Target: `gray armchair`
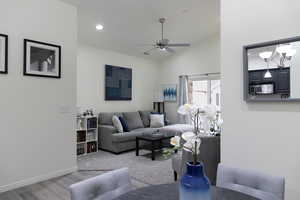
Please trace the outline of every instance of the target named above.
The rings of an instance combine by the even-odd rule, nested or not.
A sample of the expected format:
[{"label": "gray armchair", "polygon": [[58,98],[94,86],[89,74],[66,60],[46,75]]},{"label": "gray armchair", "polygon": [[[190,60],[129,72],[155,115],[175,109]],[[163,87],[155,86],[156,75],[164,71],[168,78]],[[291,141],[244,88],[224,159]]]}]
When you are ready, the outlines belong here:
[{"label": "gray armchair", "polygon": [[[203,162],[206,176],[210,179],[211,182],[214,186],[216,183],[216,178],[218,165],[220,162],[220,137],[218,136],[209,136],[207,137],[202,137],[201,139],[202,143],[201,141],[199,160]],[[172,159],[172,167],[174,171],[174,177],[175,181],[177,181],[177,177],[183,175],[186,171],[186,163],[193,160],[193,157],[191,153],[184,150],[183,150],[177,154],[174,155]]]},{"label": "gray armchair", "polygon": [[106,173],[83,181],[72,185],[70,187],[71,196],[71,200],[95,200],[99,199],[104,200],[111,200],[115,198],[132,190],[133,188],[130,180],[129,173],[127,168],[121,169]]},{"label": "gray armchair", "polygon": [[253,171],[234,168],[230,167],[220,164],[218,168],[217,181],[217,186],[220,187],[233,190],[244,193],[262,200],[284,200],[285,180],[283,177],[276,177]]}]

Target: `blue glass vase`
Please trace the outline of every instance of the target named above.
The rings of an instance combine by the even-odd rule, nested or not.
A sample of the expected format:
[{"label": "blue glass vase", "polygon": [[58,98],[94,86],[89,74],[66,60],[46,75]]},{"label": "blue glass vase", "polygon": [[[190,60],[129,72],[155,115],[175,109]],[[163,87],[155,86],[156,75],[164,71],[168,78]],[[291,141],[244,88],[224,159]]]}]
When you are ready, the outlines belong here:
[{"label": "blue glass vase", "polygon": [[204,172],[204,167],[202,163],[197,163],[195,166],[192,162],[188,162],[190,163],[187,163],[187,171],[185,175],[181,178],[181,182],[179,191],[180,195],[180,200],[211,200],[211,197],[210,182]]}]

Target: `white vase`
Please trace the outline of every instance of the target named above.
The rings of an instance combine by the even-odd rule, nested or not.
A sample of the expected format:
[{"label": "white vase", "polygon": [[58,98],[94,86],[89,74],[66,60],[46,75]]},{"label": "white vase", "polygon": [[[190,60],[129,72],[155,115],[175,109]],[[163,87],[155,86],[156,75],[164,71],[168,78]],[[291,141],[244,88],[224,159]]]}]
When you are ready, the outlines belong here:
[{"label": "white vase", "polygon": [[48,70],[48,62],[46,61],[45,60],[42,64],[42,70],[43,72],[47,72]]}]

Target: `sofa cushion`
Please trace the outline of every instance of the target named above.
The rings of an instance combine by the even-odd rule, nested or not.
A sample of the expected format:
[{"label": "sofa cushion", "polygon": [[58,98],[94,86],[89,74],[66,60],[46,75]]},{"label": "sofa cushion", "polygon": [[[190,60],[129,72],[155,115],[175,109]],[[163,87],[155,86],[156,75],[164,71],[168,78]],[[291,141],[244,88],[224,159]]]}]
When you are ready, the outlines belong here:
[{"label": "sofa cushion", "polygon": [[117,143],[124,142],[135,141],[135,140],[137,136],[141,136],[142,134],[143,133],[135,132],[122,132],[124,133],[116,134],[112,135],[112,142]]},{"label": "sofa cushion", "polygon": [[139,111],[140,116],[144,125],[144,127],[150,127],[150,117],[151,111]]},{"label": "sofa cushion", "polygon": [[99,124],[104,125],[111,125],[111,126],[113,125],[112,118],[115,115],[119,117],[120,116],[122,116],[122,113],[105,112],[104,112],[100,112],[102,113],[99,113]]},{"label": "sofa cushion", "polygon": [[136,129],[131,132],[138,132],[143,134],[141,135],[147,135],[152,134],[156,132],[158,132],[156,131],[160,129],[157,128],[139,128],[141,129]]},{"label": "sofa cushion", "polygon": [[158,130],[154,128],[139,128],[141,129],[136,129],[130,132],[126,132],[118,134],[116,134],[112,135],[112,141],[116,143],[124,142],[135,141],[136,139],[136,137],[141,136],[147,134],[151,134]]},{"label": "sofa cushion", "polygon": [[187,132],[192,132],[194,131],[194,127],[192,125],[186,124],[173,124],[175,125],[171,125],[165,126],[159,129],[164,135],[169,136],[174,136],[176,135],[181,136],[182,133]]},{"label": "sofa cushion", "polygon": [[139,113],[137,112],[127,112],[123,113],[124,118],[128,126],[129,131],[131,131],[135,129],[142,128],[144,128],[144,126]]}]

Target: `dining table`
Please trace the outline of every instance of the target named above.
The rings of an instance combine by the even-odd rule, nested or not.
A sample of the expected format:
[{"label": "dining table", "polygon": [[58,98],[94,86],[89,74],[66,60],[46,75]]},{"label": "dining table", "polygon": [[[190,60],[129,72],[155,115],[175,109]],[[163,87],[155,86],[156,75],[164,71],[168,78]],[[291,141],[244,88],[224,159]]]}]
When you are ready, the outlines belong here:
[{"label": "dining table", "polygon": [[[179,200],[179,184],[177,183],[172,183],[170,184],[154,185],[137,189],[129,192],[118,197],[116,200]],[[256,198],[243,193],[224,188],[216,187],[218,186],[211,186],[211,200],[260,200]]]}]

